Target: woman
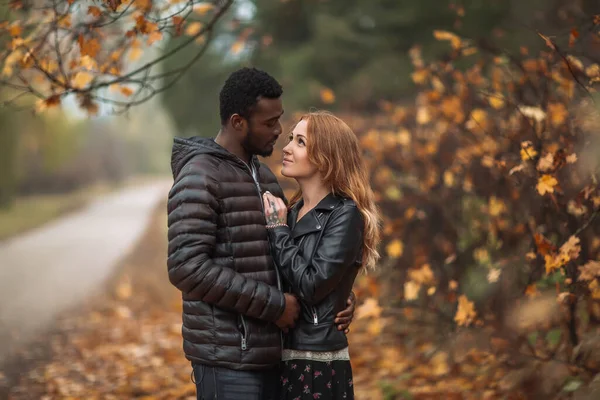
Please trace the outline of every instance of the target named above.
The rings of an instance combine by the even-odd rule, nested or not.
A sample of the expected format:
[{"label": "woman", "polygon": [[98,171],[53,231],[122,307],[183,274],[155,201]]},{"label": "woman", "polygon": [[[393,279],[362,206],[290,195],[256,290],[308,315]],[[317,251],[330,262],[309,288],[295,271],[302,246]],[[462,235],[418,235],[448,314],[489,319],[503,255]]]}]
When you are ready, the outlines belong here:
[{"label": "woman", "polygon": [[303,116],[289,137],[289,142],[283,150],[284,154],[282,174],[298,181],[299,190],[290,202],[289,214],[284,201],[267,192],[263,197],[273,256],[288,287],[300,300],[301,314],[294,329],[286,335],[283,355],[282,382],[282,399],[354,399],[351,365],[348,352],[348,343],[345,333],[335,328],[334,319],[337,312],[343,309],[359,270],[374,267],[379,255],[376,248],[379,240],[379,216],[373,198],[368,176],[356,136],[342,120],[327,112],[314,112]]}]

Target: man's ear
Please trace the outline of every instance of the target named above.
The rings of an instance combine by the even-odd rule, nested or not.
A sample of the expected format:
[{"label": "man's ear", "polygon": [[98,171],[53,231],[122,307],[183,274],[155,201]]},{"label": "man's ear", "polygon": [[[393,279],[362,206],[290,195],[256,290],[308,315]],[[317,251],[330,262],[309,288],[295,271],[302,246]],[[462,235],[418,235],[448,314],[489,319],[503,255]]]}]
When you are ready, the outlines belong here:
[{"label": "man's ear", "polygon": [[247,120],[238,114],[233,114],[230,118],[231,125],[235,130],[242,131],[246,130],[247,124]]}]

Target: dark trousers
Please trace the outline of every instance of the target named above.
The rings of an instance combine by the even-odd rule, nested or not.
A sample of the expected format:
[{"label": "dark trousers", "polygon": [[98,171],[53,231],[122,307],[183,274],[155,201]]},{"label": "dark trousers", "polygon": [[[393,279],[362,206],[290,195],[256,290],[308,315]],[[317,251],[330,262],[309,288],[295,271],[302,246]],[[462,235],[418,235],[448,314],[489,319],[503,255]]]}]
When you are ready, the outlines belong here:
[{"label": "dark trousers", "polygon": [[196,386],[197,400],[279,400],[280,376],[280,368],[275,368],[264,371],[238,371],[225,368],[208,366],[199,364],[192,363],[193,375]]}]

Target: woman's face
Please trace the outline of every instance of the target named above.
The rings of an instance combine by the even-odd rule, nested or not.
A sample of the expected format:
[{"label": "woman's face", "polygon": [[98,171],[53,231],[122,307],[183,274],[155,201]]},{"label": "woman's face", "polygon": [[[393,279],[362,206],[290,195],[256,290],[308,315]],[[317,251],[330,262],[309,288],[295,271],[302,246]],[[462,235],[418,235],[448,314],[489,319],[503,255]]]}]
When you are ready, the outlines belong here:
[{"label": "woman's face", "polygon": [[309,161],[308,156],[307,147],[309,139],[307,132],[307,120],[301,120],[295,127],[288,140],[290,142],[283,148],[283,158],[282,175],[291,178],[303,180],[313,177],[317,172],[317,168]]}]

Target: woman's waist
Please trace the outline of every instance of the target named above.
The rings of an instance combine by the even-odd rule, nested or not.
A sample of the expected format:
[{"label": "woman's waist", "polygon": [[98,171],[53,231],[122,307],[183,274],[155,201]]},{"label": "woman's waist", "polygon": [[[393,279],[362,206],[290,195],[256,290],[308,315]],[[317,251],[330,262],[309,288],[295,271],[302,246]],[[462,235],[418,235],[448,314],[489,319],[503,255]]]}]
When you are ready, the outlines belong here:
[{"label": "woman's waist", "polygon": [[282,361],[297,360],[306,360],[324,362],[329,362],[343,360],[350,360],[349,352],[347,346],[340,349],[328,351],[301,350],[295,349],[284,349],[282,353]]}]

